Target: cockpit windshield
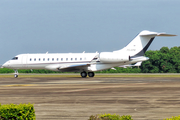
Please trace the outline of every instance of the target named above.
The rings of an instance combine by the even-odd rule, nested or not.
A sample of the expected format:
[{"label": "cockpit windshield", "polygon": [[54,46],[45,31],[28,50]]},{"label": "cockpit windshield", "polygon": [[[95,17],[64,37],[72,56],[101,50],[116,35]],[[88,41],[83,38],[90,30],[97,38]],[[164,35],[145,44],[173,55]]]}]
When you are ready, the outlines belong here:
[{"label": "cockpit windshield", "polygon": [[18,60],[18,57],[13,57],[12,60]]}]

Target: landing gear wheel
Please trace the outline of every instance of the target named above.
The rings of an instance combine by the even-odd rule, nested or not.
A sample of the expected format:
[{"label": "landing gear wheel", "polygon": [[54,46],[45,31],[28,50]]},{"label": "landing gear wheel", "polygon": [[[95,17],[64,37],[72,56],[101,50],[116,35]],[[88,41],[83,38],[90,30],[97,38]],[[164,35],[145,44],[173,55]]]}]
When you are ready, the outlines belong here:
[{"label": "landing gear wheel", "polygon": [[95,73],[94,75],[94,72],[88,72],[88,76],[90,77],[94,77]]},{"label": "landing gear wheel", "polygon": [[15,71],[14,76],[16,79],[18,76],[18,70],[17,69],[13,70]]},{"label": "landing gear wheel", "polygon": [[87,73],[85,72],[81,72],[81,76],[82,78],[86,78],[87,77]]},{"label": "landing gear wheel", "polygon": [[14,74],[14,77],[17,78],[19,76],[16,74]]}]

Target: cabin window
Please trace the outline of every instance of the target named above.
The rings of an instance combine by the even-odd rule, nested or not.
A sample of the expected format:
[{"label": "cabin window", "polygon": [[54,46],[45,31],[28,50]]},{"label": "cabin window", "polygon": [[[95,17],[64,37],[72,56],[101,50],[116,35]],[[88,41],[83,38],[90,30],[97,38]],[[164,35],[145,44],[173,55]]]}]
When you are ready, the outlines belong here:
[{"label": "cabin window", "polygon": [[12,60],[18,60],[18,57],[13,57]]},{"label": "cabin window", "polygon": [[34,58],[34,61],[36,61],[36,58]]},{"label": "cabin window", "polygon": [[54,58],[52,58],[52,61],[54,61]]},{"label": "cabin window", "polygon": [[49,57],[47,60],[49,61]]},{"label": "cabin window", "polygon": [[59,58],[57,58],[57,61],[59,61]]},{"label": "cabin window", "polygon": [[73,59],[74,58],[71,58],[71,62]]},{"label": "cabin window", "polygon": [[79,59],[82,60],[82,58]]},{"label": "cabin window", "polygon": [[30,57],[30,62],[32,60]]},{"label": "cabin window", "polygon": [[63,61],[63,58],[61,58],[61,61]]},{"label": "cabin window", "polygon": [[74,59],[77,60],[77,58]]},{"label": "cabin window", "polygon": [[39,57],[39,62],[41,60]]},{"label": "cabin window", "polygon": [[45,61],[45,58],[43,58],[43,61]]},{"label": "cabin window", "polygon": [[66,61],[68,61],[68,58],[66,58]]}]

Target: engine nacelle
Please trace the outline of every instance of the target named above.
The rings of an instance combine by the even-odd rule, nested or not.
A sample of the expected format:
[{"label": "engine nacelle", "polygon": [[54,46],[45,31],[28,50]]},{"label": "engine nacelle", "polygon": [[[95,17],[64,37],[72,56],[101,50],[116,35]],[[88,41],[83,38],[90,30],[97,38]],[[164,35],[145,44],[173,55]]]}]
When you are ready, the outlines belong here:
[{"label": "engine nacelle", "polygon": [[122,55],[121,53],[107,52],[101,52],[99,56],[100,62],[107,63],[117,63],[130,61],[130,56],[128,55],[123,55],[125,54]]}]

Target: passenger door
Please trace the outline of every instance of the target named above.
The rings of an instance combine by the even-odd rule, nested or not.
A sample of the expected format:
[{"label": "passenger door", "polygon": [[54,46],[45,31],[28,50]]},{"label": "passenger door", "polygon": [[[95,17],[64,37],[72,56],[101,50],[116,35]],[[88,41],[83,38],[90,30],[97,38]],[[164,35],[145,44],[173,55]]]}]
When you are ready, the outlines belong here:
[{"label": "passenger door", "polygon": [[27,55],[23,55],[22,60],[22,66],[24,69],[28,68],[27,63]]}]

